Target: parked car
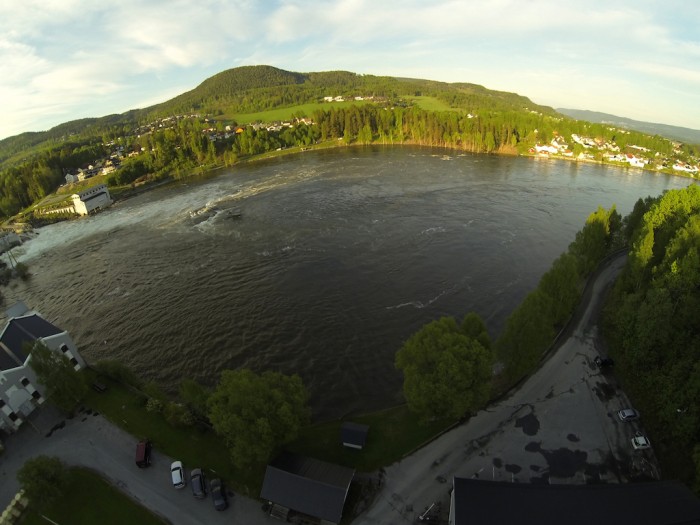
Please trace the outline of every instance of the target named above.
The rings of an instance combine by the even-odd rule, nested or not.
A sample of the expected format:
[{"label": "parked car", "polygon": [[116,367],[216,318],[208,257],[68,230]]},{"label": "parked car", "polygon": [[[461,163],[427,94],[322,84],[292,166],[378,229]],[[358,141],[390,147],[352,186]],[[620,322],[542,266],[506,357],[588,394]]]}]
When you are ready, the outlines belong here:
[{"label": "parked car", "polygon": [[140,468],[144,468],[150,465],[151,461],[151,450],[152,446],[150,441],[146,440],[141,441],[137,444],[135,458],[136,465]]},{"label": "parked car", "polygon": [[614,366],[614,360],[611,358],[603,358],[600,356],[596,356],[594,360],[595,364],[600,368],[608,368]]},{"label": "parked car", "polygon": [[199,499],[202,499],[206,497],[206,484],[205,477],[203,472],[201,468],[196,468],[191,471],[190,479],[192,491],[194,496]]},{"label": "parked car", "polygon": [[649,439],[639,432],[632,440],[632,445],[635,450],[640,450],[649,449],[651,446]]},{"label": "parked car", "polygon": [[217,478],[210,481],[210,490],[213,503],[216,510],[221,511],[225,510],[228,506],[227,496],[226,493],[225,488],[221,480]]},{"label": "parked car", "polygon": [[171,464],[171,475],[173,486],[178,489],[185,487],[186,483],[184,472],[183,465],[181,461],[176,461]]},{"label": "parked car", "polygon": [[621,421],[628,421],[635,420],[639,418],[639,413],[635,409],[629,408],[618,411],[618,416]]}]

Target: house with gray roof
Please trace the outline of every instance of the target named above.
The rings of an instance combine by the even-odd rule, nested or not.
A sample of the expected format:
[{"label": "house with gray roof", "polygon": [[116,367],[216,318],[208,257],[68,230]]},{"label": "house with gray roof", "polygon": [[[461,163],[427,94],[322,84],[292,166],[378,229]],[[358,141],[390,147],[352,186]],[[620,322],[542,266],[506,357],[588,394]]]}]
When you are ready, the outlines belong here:
[{"label": "house with gray roof", "polygon": [[683,525],[700,523],[700,501],[691,490],[679,482],[670,480],[615,484],[559,485],[497,482],[454,477],[448,525],[532,524],[537,525],[591,525]]},{"label": "house with gray roof", "polygon": [[31,356],[25,352],[25,343],[41,342],[51,350],[62,353],[69,359],[75,370],[83,369],[85,363],[68,333],[40,316],[37,312],[31,311],[21,302],[12,306],[7,312],[8,321],[0,334],[0,430],[9,433],[16,431],[30,414],[45,401],[45,389],[38,381],[30,365]]},{"label": "house with gray roof", "polygon": [[267,466],[260,497],[270,503],[270,515],[286,520],[294,515],[324,524],[336,524],[340,522],[349,488],[355,472],[353,469],[298,455],[284,451]]}]

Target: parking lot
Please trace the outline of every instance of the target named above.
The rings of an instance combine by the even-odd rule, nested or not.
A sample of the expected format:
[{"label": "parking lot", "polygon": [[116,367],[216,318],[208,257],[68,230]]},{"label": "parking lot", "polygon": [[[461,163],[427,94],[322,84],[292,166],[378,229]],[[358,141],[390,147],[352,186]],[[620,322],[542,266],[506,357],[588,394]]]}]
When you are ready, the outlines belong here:
[{"label": "parking lot", "polygon": [[[154,449],[152,453],[152,464],[147,468],[138,468],[135,463],[135,454],[137,439],[113,425],[101,416],[84,412],[70,420],[65,420],[49,406],[40,411],[40,418],[31,424],[26,424],[5,442],[6,449],[0,458],[0,505],[3,509],[11,500],[19,489],[15,473],[28,459],[42,454],[61,458],[66,464],[88,467],[99,472],[132,498],[173,524],[192,525],[204,523],[220,523],[261,524],[278,523],[263,512],[259,501],[237,495],[230,499],[230,508],[217,513],[209,495],[204,499],[195,499],[189,486],[179,490],[173,487],[170,472],[170,466],[173,460]],[[187,475],[197,465],[184,465]],[[47,430],[55,426],[59,426],[47,437]],[[213,473],[208,473],[210,480]]]}]

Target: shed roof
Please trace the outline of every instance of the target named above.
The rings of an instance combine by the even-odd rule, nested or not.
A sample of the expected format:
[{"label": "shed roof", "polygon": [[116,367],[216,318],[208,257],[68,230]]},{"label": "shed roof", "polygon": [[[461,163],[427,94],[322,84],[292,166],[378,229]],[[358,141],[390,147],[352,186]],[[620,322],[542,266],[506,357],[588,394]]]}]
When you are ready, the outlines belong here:
[{"label": "shed roof", "polygon": [[33,314],[28,316],[11,319],[5,327],[0,337],[0,369],[5,370],[23,365],[27,357],[22,348],[25,342],[32,342],[42,338],[63,333],[64,331],[41,317],[37,314]]},{"label": "shed roof", "polygon": [[362,447],[365,445],[369,428],[368,425],[359,424],[351,422],[344,422],[341,426],[341,442],[356,445]]},{"label": "shed roof", "polygon": [[354,474],[353,469],[290,453],[285,451],[267,466],[260,497],[267,500],[305,514],[335,523],[340,521],[347,493]]},{"label": "shed roof", "polygon": [[491,482],[472,479],[454,478],[454,525],[475,525],[501,523],[511,523],[549,525],[559,525],[565,515],[567,525],[627,525],[680,525],[700,522],[700,500],[686,487],[679,482],[671,481],[617,484],[581,485],[551,485]]}]

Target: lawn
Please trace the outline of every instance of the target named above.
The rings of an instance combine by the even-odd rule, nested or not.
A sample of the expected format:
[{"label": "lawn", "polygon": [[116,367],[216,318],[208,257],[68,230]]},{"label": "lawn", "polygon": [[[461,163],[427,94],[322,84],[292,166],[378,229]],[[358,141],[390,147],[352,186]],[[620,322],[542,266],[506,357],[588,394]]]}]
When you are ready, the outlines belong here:
[{"label": "lawn", "polygon": [[453,421],[444,420],[436,421],[426,424],[421,424],[416,416],[404,405],[351,418],[352,422],[368,425],[369,429],[366,446],[362,451],[344,447],[340,440],[340,427],[344,421],[338,420],[309,426],[302,430],[301,436],[295,441],[285,447],[290,451],[334,463],[354,468],[361,471],[370,472],[389,465],[399,460],[451,426]]},{"label": "lawn", "polygon": [[[212,430],[189,427],[174,428],[159,414],[145,411],[145,397],[105,377],[98,377],[93,370],[85,371],[107,386],[107,391],[100,393],[90,390],[85,400],[85,404],[103,415],[138,439],[149,438],[157,451],[181,460],[187,465],[197,465],[217,473],[236,491],[254,497],[258,496],[264,475],[265,465],[243,471],[235,469],[229,457],[229,453],[223,441]],[[417,417],[403,405],[398,407],[353,417],[352,422],[370,425],[366,448],[360,451],[343,447],[340,441],[340,420],[311,425],[303,429],[299,438],[283,448],[293,452],[368,472],[387,466],[400,459],[450,427],[453,421],[436,421],[426,425],[420,424]]]},{"label": "lawn", "polygon": [[[161,414],[145,411],[145,399],[142,395],[130,390],[104,377],[98,379],[108,388],[102,394],[91,390],[85,400],[85,404],[98,412],[134,436],[135,440],[147,438],[151,440],[155,449],[159,452],[180,460],[187,466],[198,466],[218,474],[236,491],[256,497],[258,495],[264,474],[264,468],[241,471],[234,468],[227,448],[223,442],[213,431],[196,427],[172,427]],[[89,370],[85,373],[95,373]]]},{"label": "lawn", "polygon": [[[57,524],[86,525],[98,524],[105,525],[121,525],[128,523],[143,525],[164,525],[166,522],[129,498],[94,472],[86,469],[76,468],[71,468],[68,475],[69,479],[62,498],[48,508],[44,510],[42,514]],[[46,520],[37,513],[30,510],[20,521],[20,525],[45,525],[50,522]]]}]

